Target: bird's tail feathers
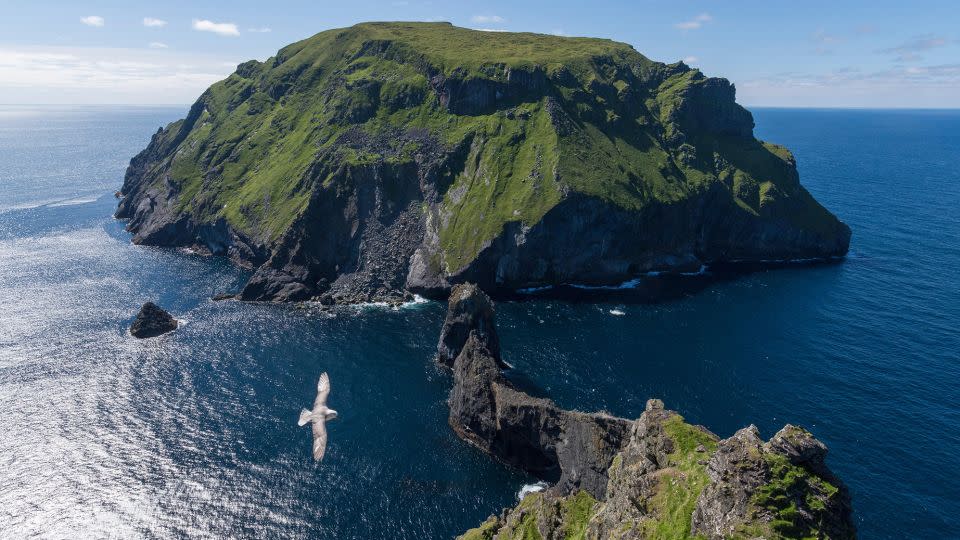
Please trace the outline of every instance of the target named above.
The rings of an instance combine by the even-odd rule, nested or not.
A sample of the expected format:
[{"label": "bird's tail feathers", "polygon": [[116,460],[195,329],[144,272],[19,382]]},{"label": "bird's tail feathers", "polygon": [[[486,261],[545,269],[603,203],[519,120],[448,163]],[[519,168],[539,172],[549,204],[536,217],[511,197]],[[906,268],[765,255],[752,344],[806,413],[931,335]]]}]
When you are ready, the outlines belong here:
[{"label": "bird's tail feathers", "polygon": [[307,423],[311,422],[312,418],[312,411],[307,409],[302,409],[298,422],[298,426],[302,426],[307,424]]}]

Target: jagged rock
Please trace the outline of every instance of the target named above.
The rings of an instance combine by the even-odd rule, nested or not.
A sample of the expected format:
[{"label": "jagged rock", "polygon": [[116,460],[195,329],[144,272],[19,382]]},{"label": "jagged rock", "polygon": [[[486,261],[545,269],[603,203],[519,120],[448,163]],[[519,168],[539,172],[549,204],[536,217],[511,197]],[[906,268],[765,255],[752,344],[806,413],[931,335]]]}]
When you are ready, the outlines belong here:
[{"label": "jagged rock", "polygon": [[[703,427],[687,424],[676,412],[665,410],[660,400],[650,400],[644,413],[634,422],[627,444],[611,463],[606,498],[588,505],[581,504],[578,512],[567,511],[577,506],[576,494],[563,496],[551,491],[529,495],[515,508],[508,509],[462,536],[466,539],[508,539],[518,537],[518,532],[535,530],[543,538],[569,538],[571,516],[576,514],[576,530],[586,539],[706,538],[710,540],[733,539],[772,539],[801,538],[847,539],[856,537],[847,490],[821,462],[819,472],[791,462],[789,456],[801,457],[803,464],[817,463],[824,446],[801,428],[788,426],[764,444],[754,426],[746,427],[723,441]],[[708,463],[702,460],[703,453],[711,454]]]},{"label": "jagged rock", "polygon": [[130,332],[133,336],[141,339],[155,337],[174,330],[178,327],[177,321],[167,312],[152,302],[147,302],[142,306],[130,328]]},{"label": "jagged rock", "polygon": [[[453,287],[448,303],[448,309],[441,333],[437,355],[437,361],[451,368],[454,361],[464,347],[471,332],[475,332],[492,357],[499,360],[500,356],[499,340],[495,326],[493,304],[489,297],[474,284],[463,284]],[[501,367],[506,367],[501,363]]]},{"label": "jagged rock", "polygon": [[734,85],[684,65],[655,63],[625,44],[598,39],[476,32],[442,23],[365,23],[327,31],[281,49],[267,62],[249,61],[202,94],[184,118],[158,131],[128,166],[116,215],[125,220],[136,244],[188,247],[226,257],[255,270],[240,299],[299,302],[328,292],[349,301],[384,301],[409,291],[440,299],[457,283],[474,282],[493,294],[566,283],[617,284],[650,270],[679,270],[709,264],[843,256],[847,251],[851,231],[802,188],[792,155],[786,148],[754,139],[752,114],[736,103]]},{"label": "jagged rock", "polygon": [[442,359],[451,357],[454,383],[449,399],[449,424],[460,437],[501,460],[555,484],[546,491],[529,495],[516,507],[464,534],[467,539],[506,539],[536,533],[542,538],[638,539],[703,537],[712,540],[731,538],[817,538],[847,539],[855,537],[849,493],[825,464],[827,447],[802,428],[788,424],[766,443],[752,424],[723,441],[704,427],[690,424],[656,398],[648,401],[642,415],[634,422],[604,414],[589,414],[561,409],[548,399],[533,397],[516,388],[503,374],[496,334],[494,309],[488,297],[476,286],[468,284],[453,288],[438,354]]},{"label": "jagged rock", "polygon": [[236,294],[228,293],[219,293],[210,298],[214,301],[220,301],[232,299],[236,298],[237,296]]},{"label": "jagged rock", "polygon": [[491,455],[552,483],[554,492],[565,495],[581,488],[599,499],[606,489],[608,467],[625,440],[630,424],[627,420],[600,413],[589,414],[561,409],[548,399],[534,398],[519,390],[503,376],[492,304],[487,296],[473,284],[455,287],[449,302],[448,315],[440,345],[440,359],[456,355],[452,361],[454,385],[449,398],[449,423],[458,435]]},{"label": "jagged rock", "polygon": [[692,517],[692,531],[713,540],[748,534],[770,537],[799,538],[815,537],[837,539],[854,538],[856,534],[849,493],[846,488],[825,466],[826,446],[804,429],[789,424],[764,444],[755,426],[742,429],[733,436],[720,442],[706,469],[711,481],[699,496]]}]

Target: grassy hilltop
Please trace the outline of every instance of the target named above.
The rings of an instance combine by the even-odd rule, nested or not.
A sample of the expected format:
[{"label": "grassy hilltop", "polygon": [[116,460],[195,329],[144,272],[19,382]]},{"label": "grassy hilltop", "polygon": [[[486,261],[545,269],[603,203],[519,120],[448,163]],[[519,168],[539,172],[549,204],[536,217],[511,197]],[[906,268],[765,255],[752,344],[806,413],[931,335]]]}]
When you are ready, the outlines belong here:
[{"label": "grassy hilltop", "polygon": [[[136,241],[161,244],[205,243],[215,252],[243,240],[245,258],[260,264],[296,229],[328,218],[308,217],[311,200],[358,197],[363,183],[375,182],[378,200],[407,207],[410,177],[419,178],[420,219],[426,230],[422,253],[428,273],[445,280],[464,272],[483,272],[477,260],[512,224],[530,230],[564,201],[586,196],[645,221],[664,217],[643,215],[653,208],[679,208],[689,214],[684,204],[724,192],[724,209],[737,217],[720,219],[724,235],[744,238],[718,250],[706,245],[698,259],[747,258],[768,250],[769,232],[745,231],[746,223],[769,221],[793,243],[783,249],[783,256],[845,253],[849,231],[800,186],[792,154],[783,147],[754,140],[752,115],[734,102],[734,89],[726,80],[707,77],[681,63],[667,65],[651,61],[626,44],[601,39],[474,31],[440,23],[364,23],[345,29],[329,30],[285,47],[265,62],[249,61],[203,93],[185,118],[160,130],[148,148],[131,162],[118,215],[131,218]],[[663,252],[673,257],[693,242],[657,239],[652,246],[626,248],[624,271],[590,271],[598,277],[657,266],[660,259],[637,263],[638,253]],[[347,262],[325,254],[312,257],[309,279],[335,280]],[[560,266],[530,280],[521,255],[515,281],[540,282],[576,276],[576,271]],[[229,230],[233,239],[210,242],[205,227]],[[377,206],[376,219],[389,227],[395,209]],[[347,216],[365,222],[363,204]],[[271,264],[278,272],[292,263],[288,260]]]}]

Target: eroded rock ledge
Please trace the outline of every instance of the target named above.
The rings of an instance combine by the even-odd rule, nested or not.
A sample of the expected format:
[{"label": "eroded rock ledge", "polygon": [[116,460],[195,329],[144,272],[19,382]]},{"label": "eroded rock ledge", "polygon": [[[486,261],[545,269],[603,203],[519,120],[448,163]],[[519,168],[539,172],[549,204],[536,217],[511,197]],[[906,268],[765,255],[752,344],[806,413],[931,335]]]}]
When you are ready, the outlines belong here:
[{"label": "eroded rock ledge", "polygon": [[535,398],[517,389],[500,371],[504,365],[499,355],[499,346],[493,320],[492,304],[486,294],[474,285],[467,284],[454,287],[440,345],[439,361],[445,362],[452,357],[454,384],[449,400],[450,410],[449,423],[459,436],[495,457],[554,484],[553,491],[564,494],[582,489],[596,497],[603,497],[607,486],[607,470],[629,434],[630,421],[601,413],[589,414],[561,409],[549,399]]},{"label": "eroded rock ledge", "polygon": [[639,419],[632,421],[603,414],[589,414],[561,409],[548,399],[532,397],[515,387],[502,373],[492,303],[478,287],[468,284],[454,287],[437,359],[453,369],[454,387],[450,395],[450,425],[462,438],[505,462],[554,484],[546,491],[527,495],[519,504],[462,535],[464,539],[551,538],[631,539],[654,538],[817,538],[848,539],[856,536],[849,493],[843,483],[825,466],[827,447],[802,427],[787,425],[766,442],[761,439],[756,426],[749,426],[722,440],[704,427],[688,424],[678,413],[666,409],[660,400],[650,400]]}]

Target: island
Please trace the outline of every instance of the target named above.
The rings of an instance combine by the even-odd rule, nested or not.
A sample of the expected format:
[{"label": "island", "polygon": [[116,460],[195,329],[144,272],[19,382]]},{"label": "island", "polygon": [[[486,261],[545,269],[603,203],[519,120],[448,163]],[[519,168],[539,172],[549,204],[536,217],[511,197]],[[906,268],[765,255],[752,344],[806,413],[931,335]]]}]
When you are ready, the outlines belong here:
[{"label": "island", "polygon": [[628,45],[604,39],[469,30],[444,23],[367,23],[323,32],[282,49],[264,62],[250,60],[204,92],[183,118],[159,130],[128,166],[117,211],[138,244],[189,247],[198,252],[225,256],[254,271],[238,298],[253,301],[394,302],[414,294],[443,299],[456,284],[472,282],[494,295],[567,284],[608,288],[650,273],[696,273],[707,265],[831,259],[847,253],[851,230],[814,199],[800,183],[794,156],[784,147],[754,138],[752,114],[736,103],[734,86],[724,79],[709,77],[681,62],[666,64],[648,59]]}]

